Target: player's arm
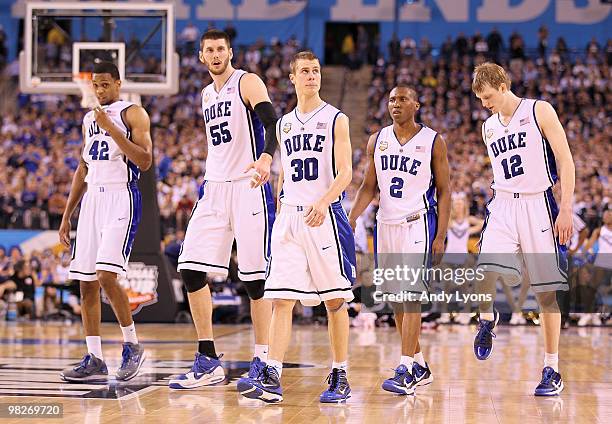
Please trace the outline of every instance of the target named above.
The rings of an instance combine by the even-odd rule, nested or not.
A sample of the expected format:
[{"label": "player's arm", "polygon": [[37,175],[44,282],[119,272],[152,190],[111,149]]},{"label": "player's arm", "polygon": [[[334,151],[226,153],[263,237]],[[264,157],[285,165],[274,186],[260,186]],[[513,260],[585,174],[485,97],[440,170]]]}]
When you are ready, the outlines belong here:
[{"label": "player's arm", "polygon": [[[444,243],[448,228],[450,217],[451,193],[450,186],[449,167],[446,143],[442,137],[438,134],[433,145],[432,162],[433,173],[436,186],[438,210],[437,231],[435,238],[432,244],[432,254],[436,265],[440,261],[441,255],[444,251]],[[436,262],[436,255],[438,255],[438,259]]]},{"label": "player's arm", "polygon": [[269,179],[271,162],[278,144],[278,140],[275,128],[278,118],[271,102],[265,85],[259,76],[253,73],[248,73],[243,76],[240,81],[240,91],[244,102],[255,112],[265,128],[265,142],[264,149],[260,157],[247,168],[245,172],[251,169],[256,170],[251,182],[251,187],[257,187],[264,184]]},{"label": "player's arm", "polygon": [[132,140],[129,140],[123,130],[113,123],[107,113],[100,108],[94,109],[94,118],[99,126],[109,133],[120,149],[127,157],[132,162],[138,166],[142,171],[148,170],[152,163],[152,142],[150,132],[150,120],[146,111],[141,106],[133,105],[128,108],[125,112],[125,119],[132,135]]},{"label": "player's arm", "polygon": [[[87,188],[85,180],[88,170],[86,162],[80,156],[80,160],[74,175],[67,202],[66,207],[63,214],[59,232],[60,243],[68,249],[70,246],[70,234],[71,226],[70,221],[71,217],[84,194]],[[85,135],[85,129],[83,126],[82,130],[82,134]]]},{"label": "player's arm", "polygon": [[336,176],[332,184],[322,198],[318,200],[315,204],[309,207],[305,214],[305,223],[310,226],[319,226],[323,223],[330,204],[336,200],[350,183],[352,178],[352,155],[349,131],[349,120],[346,115],[342,114],[337,117],[334,132],[334,154],[336,166]]},{"label": "player's arm", "polygon": [[598,240],[600,233],[602,227],[599,227],[594,230],[593,231],[590,238],[584,247],[584,251],[589,252],[596,242]]},{"label": "player's arm", "polygon": [[375,144],[379,133],[377,132],[371,135],[368,141],[366,153],[368,158],[368,162],[365,174],[362,182],[358,190],[349,215],[349,222],[354,231],[355,230],[357,218],[362,214],[375,196],[377,187],[377,178],[374,159]]},{"label": "player's arm", "polygon": [[469,233],[470,235],[478,233],[482,230],[484,224],[484,220],[473,216],[469,216],[468,219],[468,223],[470,224]]},{"label": "player's arm", "polygon": [[575,168],[572,156],[567,140],[565,132],[560,122],[556,112],[550,103],[543,101],[538,101],[535,106],[535,114],[537,121],[544,136],[548,141],[555,156],[559,172],[561,191],[560,211],[555,223],[555,235],[558,235],[560,244],[566,244],[571,237],[573,224],[572,215],[572,207],[575,184]]},{"label": "player's arm", "polygon": [[569,249],[568,252],[571,255],[575,254],[583,245],[587,239],[588,237],[588,229],[586,226],[579,232],[579,236],[576,247],[573,249]]}]

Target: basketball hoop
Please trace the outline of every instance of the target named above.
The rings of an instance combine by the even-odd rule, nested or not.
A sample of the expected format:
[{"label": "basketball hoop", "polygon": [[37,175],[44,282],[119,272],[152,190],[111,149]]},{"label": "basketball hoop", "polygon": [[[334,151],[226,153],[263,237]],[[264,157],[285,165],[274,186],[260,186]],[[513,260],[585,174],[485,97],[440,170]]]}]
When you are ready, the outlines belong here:
[{"label": "basketball hoop", "polygon": [[81,92],[82,96],[81,104],[82,108],[95,109],[101,106],[95,94],[92,83],[92,72],[80,72],[73,75],[73,80],[76,84]]}]

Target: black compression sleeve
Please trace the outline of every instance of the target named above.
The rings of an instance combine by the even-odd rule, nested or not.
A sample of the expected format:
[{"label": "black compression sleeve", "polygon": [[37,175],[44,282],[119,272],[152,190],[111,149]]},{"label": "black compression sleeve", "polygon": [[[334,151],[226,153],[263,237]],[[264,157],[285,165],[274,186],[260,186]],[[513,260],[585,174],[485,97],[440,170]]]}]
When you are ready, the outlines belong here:
[{"label": "black compression sleeve", "polygon": [[262,123],[266,131],[265,136],[265,144],[263,153],[267,153],[273,157],[278,144],[276,132],[276,125],[277,119],[276,114],[271,102],[259,102],[253,109]]}]

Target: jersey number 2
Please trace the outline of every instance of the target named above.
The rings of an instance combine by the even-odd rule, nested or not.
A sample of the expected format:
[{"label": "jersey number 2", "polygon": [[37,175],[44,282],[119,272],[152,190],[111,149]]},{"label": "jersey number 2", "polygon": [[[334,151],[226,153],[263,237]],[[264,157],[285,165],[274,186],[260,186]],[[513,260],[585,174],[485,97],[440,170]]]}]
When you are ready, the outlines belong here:
[{"label": "jersey number 2", "polygon": [[90,149],[89,154],[92,160],[109,160],[108,152],[109,148],[107,141],[101,141],[95,140],[92,144]]},{"label": "jersey number 2", "polygon": [[404,184],[404,180],[403,179],[398,177],[394,177],[391,181],[390,190],[390,196],[396,198],[402,198],[402,189]]},{"label": "jersey number 2", "polygon": [[508,163],[508,159],[503,159],[501,162],[504,171],[504,175],[506,179],[510,179],[519,175],[525,174],[522,166],[522,158],[518,155],[514,155],[509,158],[510,166],[509,168]]}]

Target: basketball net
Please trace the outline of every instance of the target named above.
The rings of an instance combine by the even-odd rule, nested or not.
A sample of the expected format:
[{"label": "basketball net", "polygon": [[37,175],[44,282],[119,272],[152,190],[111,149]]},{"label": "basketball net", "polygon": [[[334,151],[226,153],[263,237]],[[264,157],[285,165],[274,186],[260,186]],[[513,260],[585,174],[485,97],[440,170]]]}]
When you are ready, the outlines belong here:
[{"label": "basketball net", "polygon": [[83,108],[94,109],[100,107],[100,104],[95,94],[92,82],[92,73],[88,72],[80,72],[80,73],[73,75],[73,81],[76,83],[80,90],[82,95],[81,105]]}]

